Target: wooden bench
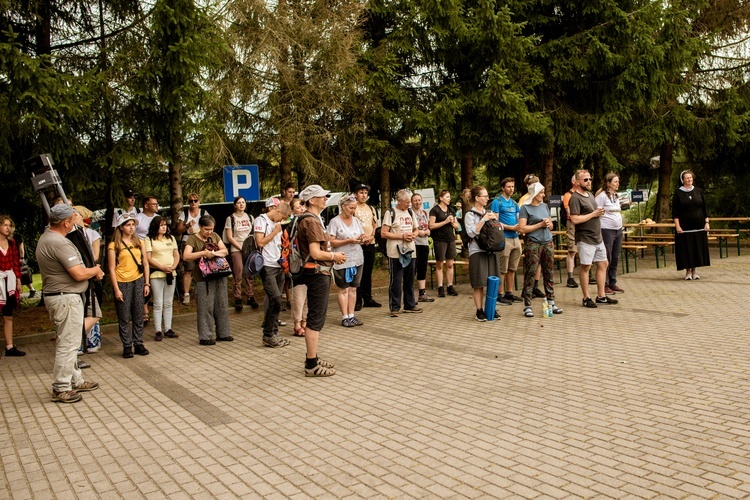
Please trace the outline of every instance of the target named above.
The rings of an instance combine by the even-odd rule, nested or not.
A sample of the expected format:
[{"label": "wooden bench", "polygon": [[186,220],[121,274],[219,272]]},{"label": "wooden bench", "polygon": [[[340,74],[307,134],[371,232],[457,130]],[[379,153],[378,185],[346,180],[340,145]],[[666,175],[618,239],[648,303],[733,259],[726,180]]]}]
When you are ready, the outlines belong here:
[{"label": "wooden bench", "polygon": [[[457,284],[458,274],[458,270],[461,266],[465,266],[468,270],[468,261],[464,261],[454,260],[454,278],[455,284]],[[428,264],[430,269],[430,277],[431,289],[434,289],[434,283],[433,279],[437,269],[436,266],[436,260],[428,260]]]},{"label": "wooden bench", "polygon": [[[727,230],[717,229],[711,229],[708,233],[708,237],[709,241],[718,241],[720,254],[720,258],[728,258],[729,251],[728,246],[730,239],[736,239],[737,243],[737,253],[740,257],[741,250],[740,234],[734,230],[726,229]],[[726,255],[723,254],[725,250]]]},{"label": "wooden bench", "polygon": [[[632,237],[627,240],[626,244],[629,245],[633,244],[645,247],[653,247],[655,251],[656,263],[657,269],[660,268],[660,257],[662,258],[664,267],[666,267],[666,252],[667,248],[674,248],[674,242],[673,238],[652,239],[640,237]],[[645,248],[641,248],[642,259],[644,256],[644,252]],[[655,235],[647,235],[650,236],[657,236]]]},{"label": "wooden bench", "polygon": [[624,255],[624,259],[620,259],[623,267],[623,273],[625,274],[629,273],[629,260],[632,256],[634,263],[634,272],[637,272],[637,256],[638,250],[643,251],[648,248],[646,245],[624,243],[621,247],[621,255]]}]

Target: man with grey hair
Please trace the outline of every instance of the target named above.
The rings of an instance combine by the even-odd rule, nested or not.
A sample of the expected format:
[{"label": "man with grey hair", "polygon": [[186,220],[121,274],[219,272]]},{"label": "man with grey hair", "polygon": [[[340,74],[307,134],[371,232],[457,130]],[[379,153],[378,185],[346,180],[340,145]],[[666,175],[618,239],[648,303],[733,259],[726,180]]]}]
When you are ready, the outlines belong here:
[{"label": "man with grey hair", "polygon": [[73,243],[65,237],[73,227],[74,209],[68,204],[58,204],[50,209],[50,226],[39,239],[35,253],[43,279],[43,296],[49,315],[57,330],[57,341],[55,359],[53,369],[52,402],[73,403],[82,400],[80,392],[92,391],[99,387],[98,383],[84,381],[76,359],[84,324],[84,303],[81,295],[88,289],[88,281],[92,279],[101,280],[104,274],[99,265],[90,268],[86,268],[79,252]]},{"label": "man with grey hair", "polygon": [[383,218],[381,234],[387,241],[387,255],[389,263],[390,278],[389,295],[390,317],[399,317],[403,290],[403,312],[410,313],[422,313],[422,308],[417,307],[414,289],[416,250],[415,239],[418,233],[418,223],[410,207],[411,201],[411,191],[403,189],[396,194],[397,202],[395,207],[388,210]]}]

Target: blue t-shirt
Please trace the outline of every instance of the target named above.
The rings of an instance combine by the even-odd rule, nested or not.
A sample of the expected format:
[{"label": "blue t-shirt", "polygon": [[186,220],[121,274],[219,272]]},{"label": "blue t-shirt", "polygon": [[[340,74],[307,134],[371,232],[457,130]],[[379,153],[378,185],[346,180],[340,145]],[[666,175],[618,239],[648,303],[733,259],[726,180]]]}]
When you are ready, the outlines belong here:
[{"label": "blue t-shirt", "polygon": [[[520,210],[520,218],[526,219],[528,225],[534,225],[539,223],[545,218],[549,218],[551,217],[549,208],[547,204],[543,203],[537,206],[529,204],[524,204]],[[546,244],[552,240],[552,235],[550,230],[546,226],[529,233],[525,236],[532,241],[542,244]]]},{"label": "blue t-shirt", "polygon": [[[507,200],[501,195],[494,199],[489,210],[498,214],[498,220],[505,226],[514,226],[518,224],[519,205],[511,198]],[[506,238],[517,238],[518,236],[517,231],[504,230],[504,234]]]}]

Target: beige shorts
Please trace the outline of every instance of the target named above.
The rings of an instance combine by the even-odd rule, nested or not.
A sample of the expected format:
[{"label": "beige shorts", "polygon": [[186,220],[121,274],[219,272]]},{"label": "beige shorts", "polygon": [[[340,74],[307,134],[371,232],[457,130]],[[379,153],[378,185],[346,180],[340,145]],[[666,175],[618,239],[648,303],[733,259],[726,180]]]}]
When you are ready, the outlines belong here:
[{"label": "beige shorts", "polygon": [[509,270],[515,272],[518,268],[522,251],[520,239],[518,238],[505,238],[505,247],[502,254],[500,256],[500,274],[506,274]]},{"label": "beige shorts", "polygon": [[575,225],[569,220],[567,224],[566,233],[567,248],[568,252],[573,253],[577,253],[578,249],[575,240]]}]

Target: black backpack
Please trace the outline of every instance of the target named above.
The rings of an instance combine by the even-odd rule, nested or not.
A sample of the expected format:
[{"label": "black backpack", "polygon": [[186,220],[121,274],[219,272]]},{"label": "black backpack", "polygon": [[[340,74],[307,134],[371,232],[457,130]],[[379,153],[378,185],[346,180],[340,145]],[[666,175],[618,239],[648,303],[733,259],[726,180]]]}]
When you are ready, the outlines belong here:
[{"label": "black backpack", "polygon": [[[505,238],[502,224],[497,220],[486,220],[476,238],[477,244],[481,250],[492,253],[503,251],[505,246]],[[478,212],[471,210],[473,212],[480,218],[484,216]]]}]

